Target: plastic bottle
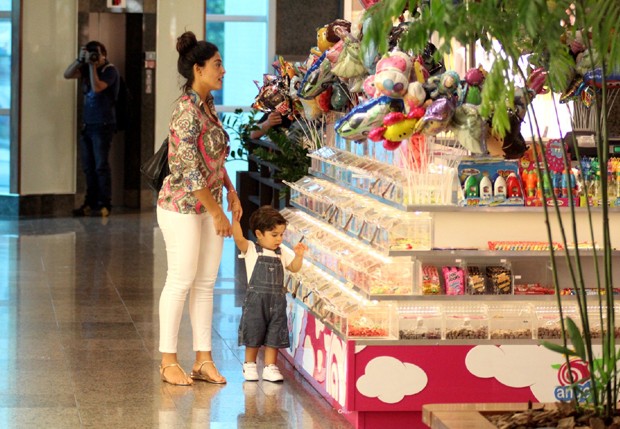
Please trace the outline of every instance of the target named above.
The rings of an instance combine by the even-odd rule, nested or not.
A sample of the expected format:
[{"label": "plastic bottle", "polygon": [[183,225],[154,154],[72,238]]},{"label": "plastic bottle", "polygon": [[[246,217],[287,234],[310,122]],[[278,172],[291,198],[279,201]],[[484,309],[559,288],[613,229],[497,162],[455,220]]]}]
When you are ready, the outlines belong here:
[{"label": "plastic bottle", "polygon": [[494,192],[493,192],[496,200],[505,200],[507,196],[507,192],[506,190],[507,186],[506,181],[503,176],[499,175],[498,176],[495,180],[494,185]]},{"label": "plastic bottle", "polygon": [[537,174],[535,170],[533,170],[524,176],[524,181],[526,189],[526,195],[529,197],[535,197],[537,192],[538,179]]},{"label": "plastic bottle", "polygon": [[488,171],[483,174],[482,180],[481,178],[479,186],[480,192],[480,198],[484,200],[491,200],[493,196],[493,185],[491,181],[488,176]]},{"label": "plastic bottle", "polygon": [[510,173],[506,181],[506,196],[509,198],[516,198],[523,197],[523,195],[519,181],[515,173]]},{"label": "plastic bottle", "polygon": [[479,193],[479,183],[476,175],[469,175],[465,181],[464,185],[464,189],[466,198],[479,198],[480,194]]}]

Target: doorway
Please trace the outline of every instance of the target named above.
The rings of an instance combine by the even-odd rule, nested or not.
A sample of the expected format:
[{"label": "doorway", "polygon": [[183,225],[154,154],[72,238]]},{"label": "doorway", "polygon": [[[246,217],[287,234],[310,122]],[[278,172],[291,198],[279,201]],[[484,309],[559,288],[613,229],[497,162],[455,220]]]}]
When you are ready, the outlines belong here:
[{"label": "doorway", "polygon": [[[128,96],[127,123],[124,129],[116,132],[112,143],[109,157],[112,179],[112,206],[117,208],[140,208],[140,195],[141,181],[139,171],[142,142],[142,85],[144,67],[143,20],[144,15],[139,13],[92,12],[87,14],[80,21],[79,34],[80,46],[91,40],[97,40],[105,45],[108,53],[108,60],[115,65],[126,84]],[[79,165],[77,171],[77,184],[76,202],[79,206],[83,201],[86,187],[81,165]],[[82,100],[80,93],[79,110],[81,116]]]}]

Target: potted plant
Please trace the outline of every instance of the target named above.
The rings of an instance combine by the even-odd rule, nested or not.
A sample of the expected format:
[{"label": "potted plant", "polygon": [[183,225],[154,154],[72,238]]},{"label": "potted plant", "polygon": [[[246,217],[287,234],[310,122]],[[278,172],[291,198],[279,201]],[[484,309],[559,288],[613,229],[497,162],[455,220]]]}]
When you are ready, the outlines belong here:
[{"label": "potted plant", "polygon": [[[439,40],[437,55],[452,53],[453,42],[470,47],[477,43],[493,55],[494,59],[482,87],[479,113],[488,120],[492,134],[503,136],[511,131],[510,115],[520,108],[516,102],[520,97],[527,108],[537,92],[525,89],[533,67],[552,92],[576,103],[583,102],[574,95],[580,90],[592,95],[591,104],[596,110],[594,129],[597,156],[603,169],[609,161],[608,113],[611,106],[609,79],[617,80],[620,72],[620,41],[618,24],[620,20],[620,2],[605,0],[480,0],[458,1],[432,0],[385,0],[373,2],[364,15],[363,55],[385,54],[388,49],[388,40],[395,23],[403,20],[403,14],[409,15],[411,24],[399,35],[398,46],[405,52],[423,52],[430,39]],[[607,182],[602,179],[600,193],[601,224],[594,222],[586,203],[591,235],[589,241],[594,242],[594,228],[600,228],[604,240],[593,247],[596,279],[585,279],[579,247],[560,255],[554,249],[553,242],[561,242],[566,250],[570,241],[578,244],[573,196],[569,194],[569,222],[562,216],[554,194],[544,197],[544,220],[546,224],[554,276],[554,286],[560,312],[561,308],[560,289],[568,286],[574,290],[579,310],[579,320],[562,318],[563,343],[543,343],[547,347],[564,355],[569,366],[571,357],[577,357],[588,364],[589,391],[582,391],[579,386],[586,380],[572,379],[573,397],[583,401],[573,404],[578,412],[589,412],[601,419],[611,419],[616,413],[619,389],[615,330],[614,295],[612,273],[612,245],[609,230],[609,203]],[[537,111],[526,109],[534,141],[538,177],[551,179],[544,148],[543,133],[539,126]],[[602,353],[596,356],[590,331],[587,307],[594,304],[600,309],[598,316],[602,327]],[[569,147],[577,160],[577,168],[581,169],[579,148],[574,137],[562,143],[562,156],[565,170],[570,171],[571,161],[565,148]],[[571,285],[560,285],[557,276],[556,261],[563,256],[570,273]],[[587,297],[585,284],[589,282],[598,285],[601,294]],[[560,237],[554,236],[549,222],[553,219],[559,223]],[[522,64],[527,56],[527,66]]]}]

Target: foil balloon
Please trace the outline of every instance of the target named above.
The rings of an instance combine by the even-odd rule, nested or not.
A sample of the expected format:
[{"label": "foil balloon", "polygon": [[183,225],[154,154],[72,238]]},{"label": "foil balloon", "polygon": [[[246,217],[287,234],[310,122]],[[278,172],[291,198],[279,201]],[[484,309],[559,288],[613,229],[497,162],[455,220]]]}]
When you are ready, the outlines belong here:
[{"label": "foil balloon", "polygon": [[469,104],[463,104],[456,108],[452,121],[451,126],[456,138],[463,147],[472,153],[477,154],[483,154],[487,153],[486,140],[487,131],[485,122],[480,115],[476,106]]},{"label": "foil balloon", "polygon": [[326,26],[319,28],[317,31],[317,46],[318,50],[322,53],[331,48],[335,43],[327,40],[327,26]]},{"label": "foil balloon", "polygon": [[430,77],[427,81],[427,87],[431,90],[430,97],[435,100],[440,97],[444,97],[451,98],[457,94],[461,90],[460,77],[457,72],[452,70],[444,72],[443,74]]},{"label": "foil balloon", "polygon": [[366,78],[365,79],[363,83],[363,91],[366,96],[370,98],[374,97],[377,93],[377,91],[374,80],[374,75],[371,75]]},{"label": "foil balloon", "polygon": [[333,90],[330,101],[333,110],[339,111],[345,108],[348,102],[349,98],[346,90],[344,86],[338,82],[337,82],[332,86]]},{"label": "foil balloon", "polygon": [[[601,68],[597,68],[586,72],[583,76],[583,82],[587,85],[591,87],[602,88],[603,82],[603,74]],[[612,89],[620,87],[620,71],[615,71],[607,75],[605,79],[607,88]]]},{"label": "foil balloon", "polygon": [[402,98],[407,91],[412,63],[410,57],[406,54],[399,51],[395,51],[387,57],[382,58],[377,64],[374,82],[376,88],[379,93],[392,97],[398,98]]},{"label": "foil balloon", "polygon": [[367,9],[379,2],[381,0],[359,0],[361,5],[364,9]]},{"label": "foil balloon", "polygon": [[384,140],[383,145],[386,150],[395,150],[403,140],[408,139],[412,135],[418,120],[425,114],[425,109],[419,107],[414,109],[407,115],[400,112],[392,112],[385,115],[383,122],[383,126],[374,129],[369,133],[368,138],[374,141]]},{"label": "foil balloon", "polygon": [[416,127],[415,132],[427,135],[436,135],[436,134],[447,130],[454,114],[455,108],[453,101],[446,98],[441,98],[434,101],[428,106],[424,115],[417,124]]},{"label": "foil balloon", "polygon": [[[288,94],[288,86],[284,80],[278,76],[268,75],[263,75],[263,86],[259,88],[259,93],[256,97],[252,107],[265,112],[269,112],[276,111],[280,112],[283,116],[287,116],[291,114],[293,110],[293,105],[289,95]],[[254,82],[258,87],[258,82]]]},{"label": "foil balloon", "polygon": [[381,126],[384,116],[393,111],[403,111],[403,101],[385,96],[371,99],[366,102],[359,104],[343,117],[336,122],[335,127],[336,132],[342,137],[348,140],[365,140],[369,132],[373,129]]},{"label": "foil balloon", "polygon": [[298,99],[301,103],[303,108],[302,112],[305,119],[310,120],[315,120],[320,118],[323,114],[323,112],[319,106],[319,105],[315,99],[310,100],[304,99]]},{"label": "foil balloon", "polygon": [[344,41],[344,45],[341,52],[331,70],[333,74],[341,78],[349,78],[364,75],[367,73],[360,57],[360,42],[346,38]]},{"label": "foil balloon", "polygon": [[539,67],[533,70],[532,70],[528,77],[526,84],[526,87],[531,90],[536,94],[545,94],[549,92],[549,89],[544,86],[547,78],[547,71],[543,67]]},{"label": "foil balloon", "polygon": [[331,71],[331,67],[330,63],[326,58],[326,53],[323,53],[308,70],[303,79],[298,94],[299,97],[305,99],[312,99],[325,90],[336,80],[336,76]]},{"label": "foil balloon", "polygon": [[405,110],[409,111],[416,107],[422,106],[426,99],[426,92],[424,88],[422,83],[416,81],[408,84],[407,92],[403,97],[405,104]]}]

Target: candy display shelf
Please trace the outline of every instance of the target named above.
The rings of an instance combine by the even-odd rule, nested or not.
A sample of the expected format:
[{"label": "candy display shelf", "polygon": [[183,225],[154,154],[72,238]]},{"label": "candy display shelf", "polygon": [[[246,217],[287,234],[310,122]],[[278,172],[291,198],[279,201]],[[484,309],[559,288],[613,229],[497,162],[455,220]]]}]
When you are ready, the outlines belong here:
[{"label": "candy display shelf", "polygon": [[[292,207],[281,210],[289,223],[284,241],[290,249],[301,240],[309,246],[302,271],[287,277],[291,347],[282,353],[325,398],[357,428],[420,427],[422,404],[442,402],[554,402],[570,395],[562,357],[540,346],[540,340],[559,341],[559,313],[551,285],[553,274],[547,249],[542,208],[518,207],[461,207],[457,205],[458,189],[443,193],[443,204],[410,204],[407,195],[413,195],[395,154],[379,151],[373,143],[353,144],[336,139],[336,147],[325,147],[311,154],[311,174],[289,185]],[[574,254],[574,249],[557,249],[558,279],[568,284],[569,274],[563,259]],[[620,236],[620,210],[610,210],[611,238]],[[561,296],[564,314],[575,314],[575,296]],[[613,252],[614,278],[620,278],[620,252]],[[581,258],[594,261],[594,250],[580,247]],[[576,211],[584,220],[588,213],[581,208]],[[591,210],[595,223],[601,209]],[[596,321],[597,306],[588,313]],[[601,328],[593,321],[592,332]]]}]

